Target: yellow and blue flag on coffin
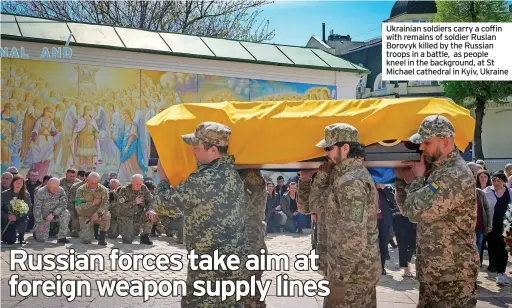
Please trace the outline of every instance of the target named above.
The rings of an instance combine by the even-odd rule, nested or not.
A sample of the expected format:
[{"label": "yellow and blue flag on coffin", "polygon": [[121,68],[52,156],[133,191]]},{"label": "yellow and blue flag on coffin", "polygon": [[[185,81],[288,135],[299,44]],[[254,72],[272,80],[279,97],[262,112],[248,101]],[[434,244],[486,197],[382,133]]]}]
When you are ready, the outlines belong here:
[{"label": "yellow and blue flag on coffin", "polygon": [[387,140],[406,140],[417,131],[420,124],[426,116],[436,114],[444,115],[453,123],[456,132],[455,141],[458,148],[463,152],[473,138],[475,123],[468,110],[447,99],[437,98],[402,98],[400,99],[371,99],[304,101],[284,101],[197,103],[173,105],[150,119],[146,124],[157,150],[162,165],[172,185],[177,185],[189,176],[197,167],[191,147],[183,142],[181,135],[195,132],[196,127],[202,122],[211,121],[222,123],[231,128],[232,133],[230,139],[228,152],[236,157],[236,164],[284,164],[313,159],[324,155],[323,150],[314,146],[324,137],[324,126],[335,123],[347,123],[357,127],[361,144],[368,145]]}]

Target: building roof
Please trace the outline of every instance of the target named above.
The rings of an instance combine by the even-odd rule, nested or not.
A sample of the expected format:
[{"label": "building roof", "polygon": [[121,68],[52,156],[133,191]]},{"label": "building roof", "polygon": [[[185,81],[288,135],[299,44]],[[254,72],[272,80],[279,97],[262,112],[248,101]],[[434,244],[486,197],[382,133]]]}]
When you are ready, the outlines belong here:
[{"label": "building roof", "polygon": [[377,45],[382,44],[382,38],[380,37],[366,41],[361,45],[351,49],[345,51],[345,54],[360,50]]},{"label": "building roof", "polygon": [[311,35],[310,42],[313,40],[324,47],[324,48],[329,49],[333,49],[332,47],[327,44],[322,40],[314,35],[312,37]]},{"label": "building roof", "polygon": [[362,73],[369,73],[369,71],[350,62],[319,49],[302,47],[249,42],[225,39],[142,30],[111,26],[63,21],[64,20],[43,19],[17,15],[1,14],[1,38],[11,40],[62,44],[70,39],[70,46],[79,46],[147,53],[225,61],[282,66],[335,71]]},{"label": "building roof", "polygon": [[390,18],[392,18],[404,14],[420,14],[437,13],[437,10],[435,1],[413,0],[397,0],[391,10]]}]

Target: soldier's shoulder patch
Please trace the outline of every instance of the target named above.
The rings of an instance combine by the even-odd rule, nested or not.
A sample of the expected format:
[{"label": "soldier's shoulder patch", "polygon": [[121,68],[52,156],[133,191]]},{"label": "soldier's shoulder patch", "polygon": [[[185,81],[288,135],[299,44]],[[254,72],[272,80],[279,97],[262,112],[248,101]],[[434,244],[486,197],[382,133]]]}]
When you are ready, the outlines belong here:
[{"label": "soldier's shoulder patch", "polygon": [[34,203],[34,207],[41,207],[42,203],[41,205],[41,200],[36,200],[35,205]]},{"label": "soldier's shoulder patch", "polygon": [[355,203],[350,205],[349,208],[348,213],[351,219],[353,219],[357,221],[361,221],[363,220],[364,212],[364,204],[363,204],[359,202],[355,202]]},{"label": "soldier's shoulder patch", "polygon": [[251,194],[253,193],[251,189],[247,188],[246,187],[246,191],[249,195],[253,195]]},{"label": "soldier's shoulder patch", "polygon": [[439,184],[434,181],[433,183],[432,181],[432,183],[428,185],[428,187],[431,191],[435,193],[440,187]]}]

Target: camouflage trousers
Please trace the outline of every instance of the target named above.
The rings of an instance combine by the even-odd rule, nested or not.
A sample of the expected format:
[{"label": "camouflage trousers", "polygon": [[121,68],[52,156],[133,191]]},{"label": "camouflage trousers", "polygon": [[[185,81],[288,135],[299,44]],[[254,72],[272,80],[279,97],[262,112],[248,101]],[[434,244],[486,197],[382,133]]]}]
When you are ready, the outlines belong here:
[{"label": "camouflage trousers", "polygon": [[[244,304],[244,308],[266,308],[266,306],[265,301],[260,301],[260,294],[259,290],[256,290],[256,296],[252,297],[252,296],[246,298]],[[263,271],[258,271],[256,272],[251,272],[251,275],[255,275],[257,281],[261,281]]]},{"label": "camouflage trousers", "polygon": [[327,229],[325,223],[325,214],[321,213],[317,213],[317,221],[316,225],[317,233],[317,237],[316,252],[319,257],[319,266],[321,271],[326,273],[327,269]]},{"label": "camouflage trousers", "polygon": [[118,217],[116,214],[112,214],[111,212],[110,226],[107,236],[108,238],[112,238],[114,239],[118,237],[120,232],[119,230]]},{"label": "camouflage trousers", "polygon": [[96,222],[89,221],[91,217],[83,216],[78,216],[80,227],[79,236],[85,244],[89,244],[93,241],[94,237],[94,224],[98,224],[100,230],[105,232],[109,230],[111,217],[110,213],[107,210],[103,215],[99,216]]},{"label": "camouflage trousers", "polygon": [[117,219],[118,226],[118,230],[121,236],[124,243],[132,243],[142,228],[142,235],[150,234],[152,229],[153,223],[146,218],[146,212],[142,212],[136,215],[127,217],[125,216],[119,216]]},{"label": "camouflage trousers", "polygon": [[177,240],[183,242],[183,217],[177,218],[172,218],[164,216],[160,218],[160,221],[162,225],[166,235],[169,237],[173,237],[176,233]]},{"label": "camouflage trousers", "polygon": [[339,272],[336,265],[339,261],[334,259],[327,255],[328,259],[327,280],[329,281],[330,295],[324,298],[324,308],[377,308],[376,288],[380,277],[381,271],[380,256],[377,254],[371,257],[365,256],[361,260],[356,266],[355,270],[346,281],[341,281],[339,277],[343,277],[347,274]]},{"label": "camouflage trousers", "polygon": [[181,305],[182,308],[244,308],[243,300],[236,302],[235,297],[231,297],[227,298],[223,301],[221,301],[221,297],[199,296],[194,296],[193,293],[194,291],[193,282],[199,280],[205,281],[224,280],[233,280],[233,275],[229,275],[230,277],[223,276],[218,277],[217,273],[213,271],[192,271],[189,265],[187,273],[187,294],[182,298]]},{"label": "camouflage trousers", "polygon": [[70,225],[69,223],[70,235],[72,237],[77,237],[79,236],[80,226],[78,217],[78,213],[76,212],[75,208],[71,209],[68,209],[70,213]]},{"label": "camouflage trousers", "polygon": [[476,307],[477,300],[473,294],[475,281],[473,280],[456,281],[432,283],[428,283],[420,282],[419,295],[419,302],[416,308],[472,308]]},{"label": "camouflage trousers", "polygon": [[[60,225],[58,235],[59,239],[67,237],[69,231],[68,227],[70,219],[70,215],[69,210],[65,209],[53,220],[58,220]],[[45,221],[44,219],[47,217],[43,217],[43,220],[41,224],[36,223],[34,228],[35,232],[36,241],[43,242],[49,239],[50,226],[50,222]],[[42,232],[39,229],[41,225],[45,228]]]}]

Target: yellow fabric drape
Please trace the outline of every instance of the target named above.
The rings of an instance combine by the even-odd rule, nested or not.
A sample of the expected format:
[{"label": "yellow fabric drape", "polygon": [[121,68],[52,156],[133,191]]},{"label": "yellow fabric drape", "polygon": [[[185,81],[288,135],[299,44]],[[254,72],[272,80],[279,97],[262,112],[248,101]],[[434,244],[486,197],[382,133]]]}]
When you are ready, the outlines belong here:
[{"label": "yellow fabric drape", "polygon": [[323,155],[323,150],[314,146],[323,138],[325,126],[334,123],[349,123],[358,129],[361,143],[367,145],[386,140],[405,140],[417,131],[418,127],[426,116],[439,113],[450,119],[456,130],[456,146],[463,151],[473,139],[475,123],[468,110],[447,99],[435,98],[404,98],[402,99],[369,99],[309,101],[249,102],[232,102],[174,105],[153,117],[146,124],[155,144],[161,162],[172,185],[177,185],[189,176],[197,166],[191,147],[182,142],[181,135],[194,132],[197,125],[202,122],[211,121],[222,123],[230,127],[232,131],[229,147],[229,153],[235,156],[237,164],[283,164],[316,158]]}]

